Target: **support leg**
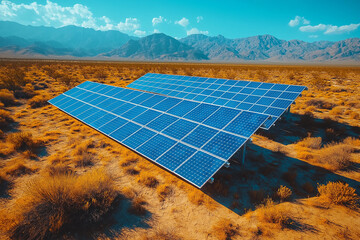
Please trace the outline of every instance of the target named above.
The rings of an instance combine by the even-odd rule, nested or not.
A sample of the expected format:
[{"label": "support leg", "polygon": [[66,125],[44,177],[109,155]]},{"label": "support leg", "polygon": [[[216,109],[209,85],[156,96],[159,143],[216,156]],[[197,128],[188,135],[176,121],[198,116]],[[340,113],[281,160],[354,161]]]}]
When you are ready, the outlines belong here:
[{"label": "support leg", "polygon": [[244,165],[246,153],[246,141],[243,146],[243,150],[242,161],[243,166]]}]

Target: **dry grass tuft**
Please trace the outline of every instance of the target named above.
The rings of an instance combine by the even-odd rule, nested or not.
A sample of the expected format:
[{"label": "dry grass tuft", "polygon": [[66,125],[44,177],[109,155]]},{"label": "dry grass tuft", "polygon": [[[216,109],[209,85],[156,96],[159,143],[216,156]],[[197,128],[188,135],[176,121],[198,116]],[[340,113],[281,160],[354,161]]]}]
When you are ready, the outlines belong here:
[{"label": "dry grass tuft", "polygon": [[134,200],[133,198],[130,208],[127,210],[131,213],[136,215],[141,216],[145,215],[147,210],[146,209],[144,206],[148,203],[143,199],[145,198],[140,197],[136,197]]},{"label": "dry grass tuft", "polygon": [[29,174],[33,173],[38,169],[34,167],[30,167],[23,159],[13,159],[5,165],[5,167],[1,169],[4,174],[14,177],[18,177],[25,174]]},{"label": "dry grass tuft", "polygon": [[173,188],[170,186],[166,184],[164,184],[160,185],[157,189],[157,192],[158,196],[161,201],[165,201],[167,197],[169,197],[173,192]]},{"label": "dry grass tuft", "polygon": [[11,113],[5,110],[0,109],[0,129],[4,129],[9,128],[9,125],[14,121],[10,114]]},{"label": "dry grass tuft", "polygon": [[42,95],[39,95],[35,96],[28,101],[28,105],[29,104],[31,108],[37,108],[45,106],[48,104],[49,97],[47,96]]},{"label": "dry grass tuft", "polygon": [[287,200],[291,197],[292,193],[291,189],[287,188],[289,187],[283,186],[281,185],[276,192],[276,195],[282,202]]},{"label": "dry grass tuft", "polygon": [[150,188],[156,188],[159,183],[159,182],[156,177],[153,176],[149,173],[145,171],[144,171],[140,173],[137,180],[138,180],[139,183],[141,183]]},{"label": "dry grass tuft", "polygon": [[354,188],[350,187],[347,183],[337,182],[329,182],[328,184],[324,185],[319,185],[318,187],[318,191],[320,195],[320,199],[328,203],[339,205],[342,205],[350,207],[356,207],[358,204],[360,198],[359,197],[356,193]]},{"label": "dry grass tuft", "polygon": [[0,92],[0,103],[2,103],[5,107],[10,106],[16,105],[16,100],[12,92],[6,89],[1,89]]},{"label": "dry grass tuft", "polygon": [[98,169],[81,175],[68,174],[62,175],[41,175],[33,179],[23,186],[23,194],[17,198],[11,213],[12,227],[9,233],[11,238],[18,239],[46,239],[61,238],[60,236],[71,231],[77,231],[81,228],[87,228],[91,225],[102,221],[106,215],[111,210],[117,196],[112,179],[102,169]]},{"label": "dry grass tuft", "polygon": [[274,224],[282,228],[290,226],[292,222],[289,215],[288,210],[288,209],[282,206],[276,205],[274,203],[271,199],[267,199],[264,204],[260,205],[256,211],[256,215],[259,221],[263,223],[269,223]]},{"label": "dry grass tuft", "polygon": [[314,149],[320,149],[322,144],[322,138],[320,137],[306,137],[297,143],[298,146]]},{"label": "dry grass tuft", "polygon": [[231,220],[227,219],[222,219],[217,222],[217,223],[213,225],[211,233],[218,239],[221,240],[229,240],[236,236],[240,235],[239,230],[239,226],[233,223]]},{"label": "dry grass tuft", "polygon": [[334,171],[338,170],[342,170],[352,165],[351,156],[352,150],[353,152],[353,147],[350,146],[346,144],[340,144],[330,144],[321,149],[315,159],[315,161],[323,165],[330,170]]},{"label": "dry grass tuft", "polygon": [[12,133],[7,136],[7,141],[12,144],[15,150],[20,151],[24,151],[28,150],[34,153],[35,153],[42,144],[42,141],[33,139],[32,134],[27,132],[15,132],[17,133]]}]

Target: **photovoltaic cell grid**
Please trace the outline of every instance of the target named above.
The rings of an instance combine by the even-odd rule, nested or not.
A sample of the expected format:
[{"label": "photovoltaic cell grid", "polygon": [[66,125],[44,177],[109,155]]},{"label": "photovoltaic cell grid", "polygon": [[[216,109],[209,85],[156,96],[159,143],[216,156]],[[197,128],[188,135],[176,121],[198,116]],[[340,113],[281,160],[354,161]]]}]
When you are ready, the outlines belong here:
[{"label": "photovoltaic cell grid", "polygon": [[269,115],[248,112],[240,110],[154,94],[135,90],[111,86],[92,82],[86,82],[50,100],[51,104],[131,149],[137,152],[198,187],[202,187],[250,137],[267,119]]},{"label": "photovoltaic cell grid", "polygon": [[174,75],[148,73],[132,83],[128,85],[128,87],[183,99],[188,99],[220,106],[225,106],[236,109],[245,110],[251,112],[261,113],[270,115],[272,118],[268,119],[262,128],[269,129],[284,112],[306,88],[305,86],[279,84],[248,81],[197,77]]}]

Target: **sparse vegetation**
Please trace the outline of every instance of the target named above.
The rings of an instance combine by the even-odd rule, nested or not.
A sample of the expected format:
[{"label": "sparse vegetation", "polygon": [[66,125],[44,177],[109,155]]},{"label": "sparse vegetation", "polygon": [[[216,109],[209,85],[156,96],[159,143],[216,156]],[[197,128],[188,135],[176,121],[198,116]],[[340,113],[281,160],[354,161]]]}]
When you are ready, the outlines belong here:
[{"label": "sparse vegetation", "polygon": [[283,186],[281,185],[276,192],[276,196],[282,201],[286,201],[287,200],[291,197],[292,193],[291,189],[287,188],[289,187]]},{"label": "sparse vegetation", "polygon": [[346,183],[338,182],[329,182],[328,184],[324,185],[319,185],[318,187],[318,191],[320,195],[320,199],[332,204],[341,205],[352,207],[356,207],[358,205],[359,197],[355,192],[355,189],[351,187]]},{"label": "sparse vegetation", "polygon": [[225,218],[220,220],[212,227],[212,232],[215,237],[220,240],[225,240],[234,239],[232,238],[239,235],[239,226],[233,223],[231,220]]},{"label": "sparse vegetation", "polygon": [[12,238],[21,239],[44,239],[53,238],[69,231],[77,231],[81,228],[87,228],[93,224],[100,222],[112,208],[116,198],[117,194],[113,184],[113,180],[108,176],[104,170],[99,169],[80,175],[71,174],[49,175],[42,175],[37,177],[25,184],[23,188],[24,194],[17,198],[15,202],[16,209],[13,209],[12,215],[8,216],[13,222],[10,234]]},{"label": "sparse vegetation", "polygon": [[[358,223],[346,219],[356,219],[353,209],[338,208],[326,203],[326,208],[315,206],[320,202],[330,203],[335,199],[351,199],[352,188],[358,191],[359,176],[358,171],[360,143],[359,136],[360,98],[357,93],[360,71],[358,67],[312,66],[204,64],[116,62],[46,61],[11,61],[3,60],[0,65],[0,79],[0,238],[8,239],[10,233],[14,238],[36,237],[69,239],[76,238],[91,238],[81,234],[69,236],[74,232],[92,228],[96,232],[95,238],[103,239],[102,232],[107,230],[107,215],[115,213],[114,221],[125,221],[130,235],[119,239],[204,239],[208,237],[223,239],[279,238],[280,228],[290,227],[293,238],[322,238],[324,232],[331,238],[356,238]],[[207,184],[200,190],[190,185],[81,123],[46,104],[47,100],[86,80],[95,81],[123,87],[147,72],[261,81],[305,85],[309,87],[291,108],[291,113],[275,126],[274,131],[261,131],[261,145],[255,138],[253,146],[249,145],[249,158],[244,167],[235,165],[217,172],[214,184]],[[111,177],[109,195],[103,194],[99,189],[109,181],[86,181],[100,165]],[[332,178],[350,182],[348,188],[335,186],[319,192],[319,198],[314,198],[317,193],[316,184]],[[47,197],[38,198],[39,194],[29,197],[32,190],[27,190],[27,182],[36,182]],[[131,206],[115,212],[117,189],[128,199],[119,201],[119,205],[131,201]],[[110,229],[114,236],[126,229],[115,223],[119,230]],[[268,199],[268,194],[277,201],[295,200],[276,204]],[[61,194],[74,197],[52,200]],[[168,223],[171,227],[158,228],[158,223]],[[316,224],[326,215],[326,223]],[[64,210],[76,208],[73,215]],[[354,201],[349,202],[338,205],[352,206]],[[243,214],[261,204],[255,211]],[[19,70],[18,76],[11,69]],[[299,219],[299,225],[292,222]],[[60,180],[66,184],[60,186]],[[86,200],[80,201],[82,195]]]}]

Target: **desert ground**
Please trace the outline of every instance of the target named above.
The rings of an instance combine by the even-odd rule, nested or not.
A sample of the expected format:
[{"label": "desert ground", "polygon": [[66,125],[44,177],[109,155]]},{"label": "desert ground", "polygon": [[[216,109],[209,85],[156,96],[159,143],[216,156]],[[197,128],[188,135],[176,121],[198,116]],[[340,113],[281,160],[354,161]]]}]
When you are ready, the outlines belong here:
[{"label": "desert ground", "polygon": [[[360,67],[342,66],[260,65],[177,63],[12,60],[0,60],[0,239],[229,239],[360,239],[360,220],[359,203],[360,179]],[[235,155],[231,161],[230,168],[223,168],[214,177],[214,184],[207,183],[202,189],[198,189],[47,103],[48,100],[85,81],[94,81],[124,87],[148,72],[258,81],[304,85],[309,88],[296,101],[289,112],[268,131],[260,130],[252,137],[252,143],[247,146],[247,153],[244,166]]]}]

